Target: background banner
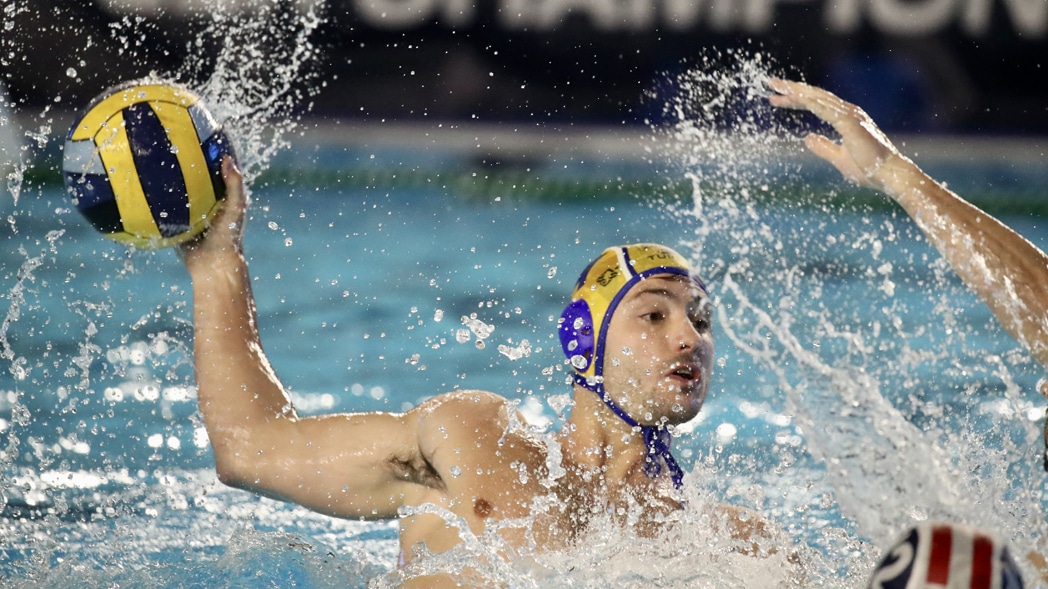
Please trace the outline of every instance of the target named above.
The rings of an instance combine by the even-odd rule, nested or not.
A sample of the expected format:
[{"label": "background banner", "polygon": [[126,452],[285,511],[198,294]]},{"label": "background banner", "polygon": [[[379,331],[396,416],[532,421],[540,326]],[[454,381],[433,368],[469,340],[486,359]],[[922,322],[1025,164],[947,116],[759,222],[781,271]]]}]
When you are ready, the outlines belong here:
[{"label": "background banner", "polygon": [[213,5],[183,0],[8,0],[4,5],[2,80],[16,109],[71,108],[121,80],[179,68],[190,53],[214,60],[217,50],[199,32],[215,25],[214,9],[233,17],[270,5],[295,16],[313,12],[320,22],[310,37],[321,53],[311,83],[324,83],[310,100],[311,112],[324,117],[406,121],[423,117],[433,120],[632,125],[660,119],[664,94],[673,90],[675,77],[693,67],[729,67],[735,55],[761,53],[774,71],[820,84],[864,106],[888,131],[996,134],[1042,134],[1048,132],[1048,0],[368,0],[292,1],[224,0]]}]

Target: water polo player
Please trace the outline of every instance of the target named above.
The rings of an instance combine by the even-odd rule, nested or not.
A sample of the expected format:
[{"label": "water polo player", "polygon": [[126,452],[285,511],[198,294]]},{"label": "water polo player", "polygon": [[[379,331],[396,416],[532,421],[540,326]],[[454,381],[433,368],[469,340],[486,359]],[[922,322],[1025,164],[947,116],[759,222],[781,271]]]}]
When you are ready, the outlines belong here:
[{"label": "water polo player", "polygon": [[[259,338],[247,264],[240,248],[246,202],[239,174],[228,160],[223,167],[228,191],[226,203],[205,238],[185,248],[185,262],[194,283],[194,349],[199,405],[212,443],[219,477],[225,483],[339,517],[398,519],[403,562],[410,567],[423,553],[444,553],[461,541],[463,526],[477,537],[486,532],[504,556],[574,546],[597,516],[641,534],[655,533],[680,505],[677,489],[683,475],[670,453],[666,426],[688,420],[698,412],[707,391],[713,354],[708,297],[679,254],[661,246],[643,245],[609,249],[587,269],[559,328],[561,341],[577,374],[571,415],[553,442],[524,427],[513,404],[497,394],[481,391],[459,391],[435,396],[405,413],[367,413],[299,417],[264,353]],[[775,106],[808,109],[838,129],[841,145],[820,136],[809,137],[807,145],[853,180],[884,191],[900,203],[1012,334],[1028,346],[1039,361],[1048,365],[1048,338],[1042,318],[1048,316],[1048,257],[1011,230],[942,187],[896,150],[861,110],[817,88],[773,80]],[[720,519],[723,535],[740,540],[739,550],[777,559],[776,540],[758,516],[725,508]],[[449,576],[408,580],[426,588],[455,582]],[[1006,301],[996,296],[998,284],[1010,284],[1016,297]],[[469,577],[469,570],[455,570],[455,577]],[[967,263],[974,253],[984,264]]]}]

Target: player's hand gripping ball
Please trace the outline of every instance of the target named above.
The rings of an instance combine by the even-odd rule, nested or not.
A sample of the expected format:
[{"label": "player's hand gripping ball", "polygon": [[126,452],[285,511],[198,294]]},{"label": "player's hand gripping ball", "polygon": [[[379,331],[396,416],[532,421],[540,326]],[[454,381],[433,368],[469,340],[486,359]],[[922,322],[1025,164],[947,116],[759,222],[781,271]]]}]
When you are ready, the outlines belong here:
[{"label": "player's hand gripping ball", "polygon": [[66,188],[77,208],[93,226],[111,239],[138,248],[154,249],[177,245],[202,233],[226,194],[221,174],[221,162],[225,155],[235,156],[230,140],[197,95],[184,88],[161,82],[132,82],[111,89],[94,99],[82,117],[72,126],[64,146],[63,170]]}]

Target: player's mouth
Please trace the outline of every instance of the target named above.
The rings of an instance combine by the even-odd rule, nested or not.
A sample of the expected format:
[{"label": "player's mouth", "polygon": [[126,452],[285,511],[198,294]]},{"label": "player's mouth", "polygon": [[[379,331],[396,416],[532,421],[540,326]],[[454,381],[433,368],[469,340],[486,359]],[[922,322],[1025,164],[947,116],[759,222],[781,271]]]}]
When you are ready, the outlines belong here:
[{"label": "player's mouth", "polygon": [[697,384],[701,377],[701,372],[698,366],[690,363],[675,363],[666,374],[667,380],[678,384],[684,387],[691,387]]}]

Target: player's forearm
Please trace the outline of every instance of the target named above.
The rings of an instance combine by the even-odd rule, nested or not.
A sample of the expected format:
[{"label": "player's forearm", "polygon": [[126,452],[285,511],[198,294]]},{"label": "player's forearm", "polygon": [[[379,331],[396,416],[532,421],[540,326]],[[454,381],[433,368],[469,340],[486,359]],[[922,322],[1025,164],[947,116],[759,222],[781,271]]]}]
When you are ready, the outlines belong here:
[{"label": "player's forearm", "polygon": [[890,159],[878,173],[883,183],[883,189],[907,211],[932,244],[939,250],[966,284],[986,303],[1005,329],[1030,350],[1042,365],[1048,366],[1048,256],[1034,245],[993,217],[967,202],[929,177],[910,161],[902,157]]},{"label": "player's forearm", "polygon": [[198,388],[198,402],[214,448],[220,472],[227,466],[235,468],[241,460],[266,449],[259,447],[269,439],[264,433],[278,420],[290,415],[290,401],[265,356],[258,333],[247,265],[238,250],[229,250],[186,260],[193,284],[194,304],[194,358]]}]

